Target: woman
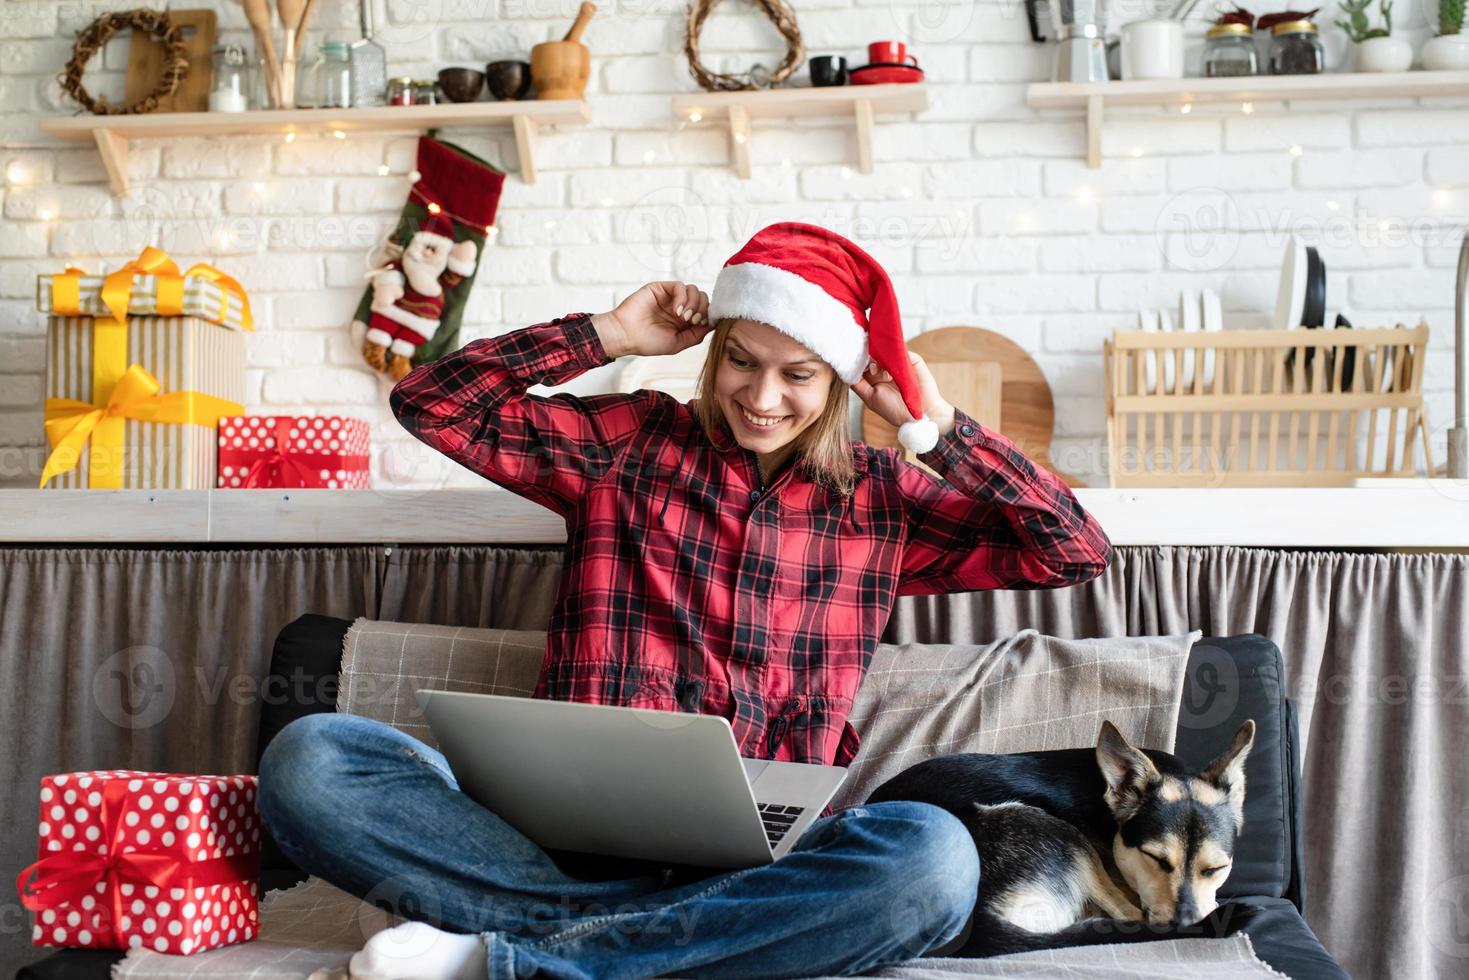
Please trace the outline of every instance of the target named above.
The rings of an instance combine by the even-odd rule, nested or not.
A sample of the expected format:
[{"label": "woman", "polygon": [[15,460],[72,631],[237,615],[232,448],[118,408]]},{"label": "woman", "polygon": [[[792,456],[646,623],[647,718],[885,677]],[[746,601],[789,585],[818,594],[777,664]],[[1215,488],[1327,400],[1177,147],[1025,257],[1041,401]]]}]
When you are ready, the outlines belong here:
[{"label": "woman", "polygon": [[[818,226],[783,222],[763,229],[724,265],[711,298],[689,283],[650,282],[606,314],[571,314],[467,346],[409,374],[391,392],[390,407],[412,434],[479,474],[564,516],[568,529],[567,557],[535,697],[724,715],[744,756],[848,765],[860,741],[846,717],[896,597],[974,589],[1059,587],[1089,580],[1107,567],[1111,544],[1065,485],[943,398],[921,358],[906,351],[891,285],[881,267],[856,245]],[[958,818],[933,805],[896,801],[824,812],[787,855],[769,866],[720,872],[545,851],[460,792],[440,753],[389,726],[352,716],[321,713],[292,723],[271,743],[261,763],[261,808],[283,851],[310,872],[366,898],[408,896],[405,924],[377,935],[352,960],[353,977],[777,977],[858,973],[932,952],[959,936],[973,909],[980,874],[974,846]],[[684,404],[663,393],[529,396],[531,384],[559,384],[618,357],[676,354],[713,334],[696,399]],[[888,422],[945,480],[848,438],[848,390]]]}]

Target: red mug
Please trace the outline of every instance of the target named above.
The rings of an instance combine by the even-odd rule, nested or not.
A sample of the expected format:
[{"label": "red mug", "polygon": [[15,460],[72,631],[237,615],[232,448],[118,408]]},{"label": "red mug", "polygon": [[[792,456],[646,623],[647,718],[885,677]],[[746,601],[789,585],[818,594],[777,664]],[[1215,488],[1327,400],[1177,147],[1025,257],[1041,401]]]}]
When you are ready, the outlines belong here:
[{"label": "red mug", "polygon": [[906,52],[906,43],[899,41],[876,41],[868,45],[868,56],[870,64],[902,64],[910,59],[913,66],[918,67],[916,57]]}]

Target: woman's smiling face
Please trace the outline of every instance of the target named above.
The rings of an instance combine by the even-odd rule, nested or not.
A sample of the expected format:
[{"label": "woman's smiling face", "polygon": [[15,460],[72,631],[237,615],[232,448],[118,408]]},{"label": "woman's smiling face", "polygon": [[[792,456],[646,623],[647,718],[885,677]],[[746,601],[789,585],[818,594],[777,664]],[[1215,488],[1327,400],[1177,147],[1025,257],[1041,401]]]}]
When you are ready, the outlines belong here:
[{"label": "woman's smiling face", "polygon": [[715,376],[714,388],[717,401],[729,427],[739,444],[771,460],[783,462],[788,453],[779,453],[803,431],[817,421],[825,410],[834,370],[803,345],[767,324],[740,318],[732,323]]}]

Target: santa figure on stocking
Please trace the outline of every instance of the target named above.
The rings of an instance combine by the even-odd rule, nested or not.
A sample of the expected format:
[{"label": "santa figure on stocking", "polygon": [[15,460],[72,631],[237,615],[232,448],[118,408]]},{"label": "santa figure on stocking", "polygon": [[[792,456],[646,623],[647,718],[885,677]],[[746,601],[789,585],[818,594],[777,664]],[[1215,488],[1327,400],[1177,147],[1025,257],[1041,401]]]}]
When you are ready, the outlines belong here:
[{"label": "santa figure on stocking", "polygon": [[372,368],[399,382],[415,365],[429,362],[459,347],[460,325],[470,292],[492,236],[505,173],[462,148],[425,135],[419,138],[415,169],[408,174],[408,199],[381,257],[375,249],[369,261],[368,285],[359,301],[349,326],[352,342]]},{"label": "santa figure on stocking", "polygon": [[453,221],[439,210],[432,211],[402,250],[402,254],[371,274],[371,315],[365,335],[363,353],[367,362],[377,370],[387,372],[395,382],[411,371],[411,359],[419,345],[433,338],[442,321],[447,293],[476,271],[478,249],[473,240],[455,242]]}]

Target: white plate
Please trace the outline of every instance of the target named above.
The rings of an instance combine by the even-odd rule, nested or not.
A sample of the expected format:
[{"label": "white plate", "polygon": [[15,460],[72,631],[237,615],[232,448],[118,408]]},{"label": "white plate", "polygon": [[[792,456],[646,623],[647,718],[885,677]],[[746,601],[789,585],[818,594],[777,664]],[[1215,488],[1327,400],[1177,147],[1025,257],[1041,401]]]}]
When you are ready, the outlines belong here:
[{"label": "white plate", "polygon": [[[1205,289],[1201,295],[1202,321],[1204,332],[1216,332],[1222,330],[1222,306],[1219,295],[1211,289]],[[1205,353],[1205,363],[1204,368],[1206,384],[1212,385],[1213,381],[1214,361],[1214,353],[1211,349]]]},{"label": "white plate", "polygon": [[[1157,379],[1156,364],[1152,352],[1144,352],[1144,365],[1146,392],[1150,394],[1155,392]],[[1139,329],[1149,332],[1157,332],[1159,328],[1159,319],[1156,311],[1152,309],[1139,310],[1138,318]]]},{"label": "white plate", "polygon": [[[1174,353],[1170,350],[1158,352],[1159,359],[1162,363],[1163,391],[1171,393],[1177,393],[1179,389],[1175,387]],[[1160,332],[1173,332],[1176,327],[1169,309],[1163,308],[1158,311],[1160,322]],[[1188,352],[1184,352],[1184,363],[1187,364]]]},{"label": "white plate", "polygon": [[1306,248],[1295,236],[1291,236],[1286,245],[1282,261],[1282,268],[1278,288],[1274,325],[1276,329],[1295,329],[1300,326],[1303,317],[1306,294],[1308,263]]},{"label": "white plate", "polygon": [[[1180,294],[1178,313],[1180,329],[1196,333],[1202,330],[1201,298],[1198,290],[1182,290]],[[1200,359],[1202,353],[1191,350],[1184,350],[1182,359],[1184,368],[1185,385],[1192,385],[1196,359]]]}]

